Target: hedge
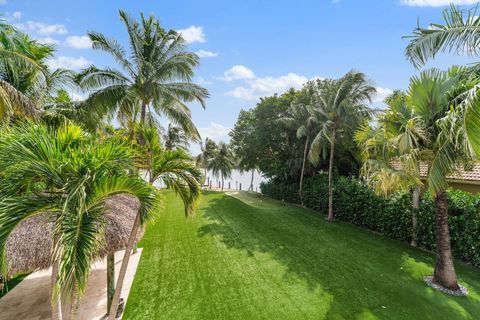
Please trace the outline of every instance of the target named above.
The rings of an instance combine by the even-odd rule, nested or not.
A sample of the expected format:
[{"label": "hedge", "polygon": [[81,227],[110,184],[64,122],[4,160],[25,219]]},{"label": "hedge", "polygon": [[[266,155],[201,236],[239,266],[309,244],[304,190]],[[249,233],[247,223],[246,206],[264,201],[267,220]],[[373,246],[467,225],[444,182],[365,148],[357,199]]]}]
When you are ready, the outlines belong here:
[{"label": "hedge", "polygon": [[[410,243],[412,235],[412,209],[411,195],[407,193],[400,193],[388,198],[377,196],[372,189],[357,179],[342,177],[337,177],[334,182],[334,212],[336,218],[380,233],[391,238]],[[448,195],[450,235],[453,255],[458,259],[480,268],[480,196],[456,190],[448,190]],[[304,179],[303,194],[303,202],[305,206],[321,213],[328,213],[328,176],[323,173]],[[418,215],[417,242],[418,246],[433,251],[435,246],[434,203],[430,196],[426,195],[421,199]],[[261,184],[261,193],[276,199],[298,204],[300,200],[298,192],[298,183],[289,183],[277,180],[271,180]]]}]

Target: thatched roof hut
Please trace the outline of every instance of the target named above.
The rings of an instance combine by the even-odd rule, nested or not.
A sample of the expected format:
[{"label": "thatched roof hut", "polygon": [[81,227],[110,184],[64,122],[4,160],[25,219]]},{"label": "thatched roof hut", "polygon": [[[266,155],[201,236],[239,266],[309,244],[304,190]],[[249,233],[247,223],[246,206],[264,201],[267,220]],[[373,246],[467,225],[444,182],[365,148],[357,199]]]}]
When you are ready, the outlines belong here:
[{"label": "thatched roof hut", "polygon": [[[8,239],[6,249],[8,265],[8,274],[14,274],[20,272],[29,272],[38,269],[47,269],[51,264],[52,241],[51,232],[53,224],[49,219],[49,215],[45,213],[28,218],[17,226]],[[135,197],[128,195],[116,195],[106,201],[107,212],[106,217],[107,222],[105,235],[106,239],[106,247],[99,254],[99,258],[103,258],[107,253],[125,249],[133,223],[139,207],[139,202]],[[141,232],[138,233],[138,240],[141,236]]]}]

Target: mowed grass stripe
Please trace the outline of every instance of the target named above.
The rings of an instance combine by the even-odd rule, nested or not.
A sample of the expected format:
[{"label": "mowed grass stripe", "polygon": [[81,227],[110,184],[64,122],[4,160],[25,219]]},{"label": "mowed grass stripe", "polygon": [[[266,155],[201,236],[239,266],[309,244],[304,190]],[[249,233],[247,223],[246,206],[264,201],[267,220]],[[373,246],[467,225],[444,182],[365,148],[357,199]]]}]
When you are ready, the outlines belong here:
[{"label": "mowed grass stripe", "polygon": [[329,223],[316,213],[255,195],[242,193],[231,196],[220,193],[204,193],[196,218],[185,220],[183,213],[183,206],[173,193],[166,193],[166,205],[157,221],[149,226],[140,244],[144,249],[125,314],[125,319],[478,319],[480,314],[480,273],[473,268],[457,265],[460,282],[468,286],[471,292],[468,298],[449,297],[424,285],[422,277],[432,272],[433,260],[432,255],[342,222]]}]

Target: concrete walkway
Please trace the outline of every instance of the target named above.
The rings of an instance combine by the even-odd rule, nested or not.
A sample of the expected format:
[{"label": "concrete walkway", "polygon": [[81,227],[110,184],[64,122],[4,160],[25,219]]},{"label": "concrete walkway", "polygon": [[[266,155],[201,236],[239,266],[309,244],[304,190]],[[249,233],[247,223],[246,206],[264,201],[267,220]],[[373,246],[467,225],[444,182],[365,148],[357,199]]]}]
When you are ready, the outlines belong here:
[{"label": "concrete walkway", "polygon": [[[33,272],[3,297],[0,300],[0,320],[7,320],[20,319],[25,320],[46,320],[51,319],[50,298],[50,285],[51,269]],[[106,259],[102,261],[97,262],[93,265],[87,289],[81,300],[80,309],[80,320],[97,320],[105,318],[107,308],[106,267],[107,266]],[[127,270],[121,297],[125,300],[125,305],[141,255],[142,249],[139,248],[137,253],[131,256]],[[117,279],[124,253],[124,251],[119,251],[115,253],[115,273]]]}]

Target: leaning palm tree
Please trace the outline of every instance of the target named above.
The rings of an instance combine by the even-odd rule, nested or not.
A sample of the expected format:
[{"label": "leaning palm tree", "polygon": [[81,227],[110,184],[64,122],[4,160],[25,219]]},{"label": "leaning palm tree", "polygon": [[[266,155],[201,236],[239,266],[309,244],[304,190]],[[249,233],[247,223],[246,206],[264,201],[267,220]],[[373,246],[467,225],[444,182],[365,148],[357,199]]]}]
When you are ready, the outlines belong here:
[{"label": "leaning palm tree", "polygon": [[212,171],[212,173],[216,178],[221,177],[221,189],[223,192],[224,186],[224,179],[230,177],[233,169],[235,167],[235,163],[234,156],[228,144],[223,142],[218,143],[218,148],[211,159],[209,161],[208,165],[208,169]]},{"label": "leaning palm tree", "polygon": [[[129,42],[129,54],[120,43],[97,32],[89,32],[88,35],[92,42],[93,49],[101,50],[111,55],[122,69],[121,71],[110,68],[102,69],[92,66],[84,70],[78,77],[79,84],[83,89],[92,93],[86,101],[92,108],[102,111],[104,115],[115,115],[123,125],[138,123],[142,126],[146,123],[148,113],[152,112],[168,118],[174,123],[180,125],[188,136],[197,139],[199,135],[191,119],[191,113],[185,102],[197,101],[204,107],[204,102],[208,95],[208,91],[192,82],[193,71],[199,64],[199,57],[193,53],[188,52],[181,34],[173,30],[166,30],[161,27],[159,21],[153,16],[145,17],[142,13],[140,22],[136,21],[124,11],[120,11],[119,15],[126,28]],[[130,125],[133,131],[135,126]]]},{"label": "leaning palm tree", "polygon": [[53,318],[60,318],[61,314],[58,310],[60,297],[64,297],[71,301],[70,307],[71,319],[77,319],[79,298],[86,288],[91,266],[103,246],[105,229],[105,201],[111,196],[122,193],[132,194],[140,200],[140,213],[143,223],[156,211],[158,199],[156,190],[143,180],[138,177],[129,176],[126,172],[132,161],[132,156],[129,148],[114,141],[106,140],[100,143],[77,126],[67,123],[57,128],[52,129],[42,124],[26,123],[5,130],[0,137],[0,173],[2,177],[2,184],[0,188],[0,269],[6,273],[5,248],[7,239],[15,227],[24,220],[41,212],[48,212],[54,224],[52,235],[53,242],[52,257],[52,303],[58,307],[53,309]]},{"label": "leaning palm tree", "polygon": [[[159,135],[155,128],[141,128],[142,138],[145,142],[141,150],[144,161],[142,165],[149,173],[149,181],[152,186],[155,181],[161,180],[167,189],[174,190],[180,197],[184,204],[186,218],[194,215],[194,209],[199,199],[201,190],[199,182],[201,178],[201,172],[196,168],[192,159],[183,149],[179,149],[172,151],[168,151],[163,148],[160,141]],[[141,225],[142,217],[140,211],[135,219],[125,251],[110,308],[109,315],[109,319],[115,319],[117,314],[122,289],[131,252],[132,252],[138,231]]]},{"label": "leaning palm tree", "polygon": [[[278,121],[289,130],[295,132],[296,138],[304,140],[304,146],[299,186],[299,198],[303,207],[303,199],[302,195],[303,183],[310,146],[314,134],[318,132],[318,126],[317,119],[314,115],[314,111],[312,110],[311,106],[300,103],[293,102],[289,109],[289,114]],[[308,83],[309,88],[313,87],[313,83]]]},{"label": "leaning palm tree", "polygon": [[350,71],[341,78],[333,80],[317,80],[311,104],[311,109],[316,120],[320,127],[313,140],[310,148],[309,155],[310,160],[314,163],[318,163],[321,153],[325,150],[326,142],[330,144],[329,159],[329,168],[328,172],[329,182],[329,193],[328,218],[331,222],[334,218],[333,209],[333,173],[335,149],[337,138],[341,135],[353,135],[354,130],[369,116],[369,108],[365,103],[370,101],[376,90],[367,80],[364,74],[354,71]]}]

